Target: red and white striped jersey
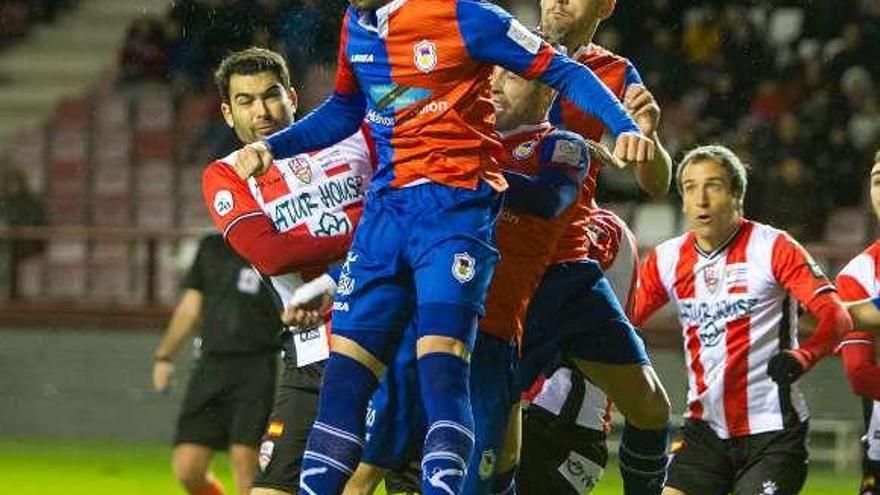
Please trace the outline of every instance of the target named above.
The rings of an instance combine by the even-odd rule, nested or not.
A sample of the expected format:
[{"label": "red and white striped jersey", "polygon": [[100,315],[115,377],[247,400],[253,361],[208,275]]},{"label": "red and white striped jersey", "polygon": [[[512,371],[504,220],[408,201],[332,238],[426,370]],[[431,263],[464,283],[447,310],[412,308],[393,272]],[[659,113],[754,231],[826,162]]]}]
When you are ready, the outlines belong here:
[{"label": "red and white striped jersey", "polygon": [[684,338],[684,346],[688,375],[688,407],[685,417],[707,422],[722,439],[779,430],[805,420],[809,415],[804,397],[796,385],[780,388],[767,374],[767,361],[781,350],[797,348],[797,316],[798,302],[806,305],[819,294],[834,288],[807,252],[785,232],[756,222],[741,220],[736,231],[722,246],[709,254],[700,249],[692,232],[664,242],[651,251],[640,269],[634,323],[639,325],[670,299],[676,303]]},{"label": "red and white striped jersey", "polygon": [[[361,130],[346,139],[325,149],[275,161],[267,172],[257,177],[249,177],[246,182],[239,179],[234,170],[236,152],[208,165],[203,176],[203,194],[215,225],[226,236],[237,222],[252,216],[267,216],[278,233],[292,232],[303,234],[303,239],[352,233],[362,212],[365,193],[373,174],[375,161],[368,136]],[[288,301],[303,280],[324,272],[326,267],[301,266],[297,271],[268,277],[282,304]],[[345,257],[347,246],[332,256],[340,260]]]},{"label": "red and white striped jersey", "polygon": [[880,239],[872,244],[852,260],[841,270],[836,279],[841,298],[847,301],[854,301],[869,298],[880,294]]}]

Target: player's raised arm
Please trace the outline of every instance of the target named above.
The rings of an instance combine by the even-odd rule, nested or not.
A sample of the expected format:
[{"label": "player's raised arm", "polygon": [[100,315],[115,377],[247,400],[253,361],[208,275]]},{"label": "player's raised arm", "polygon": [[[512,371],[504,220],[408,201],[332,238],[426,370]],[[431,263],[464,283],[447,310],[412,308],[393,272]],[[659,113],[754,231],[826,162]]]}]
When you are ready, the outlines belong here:
[{"label": "player's raised arm", "polygon": [[623,98],[623,105],[636,122],[643,134],[651,139],[654,144],[655,150],[653,159],[635,168],[633,172],[640,188],[654,198],[665,197],[668,191],[672,174],[672,158],[663,146],[658,132],[661,112],[660,107],[653,95],[642,82],[641,77],[637,70],[631,63],[627,63],[626,76],[626,88]]},{"label": "player's raised arm", "polygon": [[358,130],[366,113],[366,99],[358,84],[347,56],[348,27],[350,16],[348,11],[343,20],[337,62],[337,70],[334,91],[323,103],[303,118],[290,126],[266,138],[265,144],[255,142],[253,146],[267,146],[273,158],[287,158],[297,154],[327,147],[341,141]]},{"label": "player's raised arm", "polygon": [[637,125],[617,99],[589,69],[561,54],[502,9],[489,3],[470,0],[458,1],[458,14],[459,26],[468,51],[475,60],[500,65],[528,79],[537,78],[555,89],[581,109],[601,120],[616,138],[614,154],[623,161],[639,164],[654,160],[654,143],[640,132]]},{"label": "player's raised arm", "polygon": [[576,134],[565,131],[555,131],[542,140],[540,147],[541,169],[537,176],[533,177],[507,170],[503,171],[509,185],[507,193],[507,206],[514,210],[546,219],[555,218],[573,203],[577,197],[590,165],[590,152],[584,139]]},{"label": "player's raised arm", "polygon": [[772,358],[768,366],[768,372],[773,379],[780,383],[790,383],[824,357],[832,353],[846,333],[852,331],[852,321],[835,289],[806,250],[786,234],[780,234],[774,243],[772,257],[772,269],[774,277],[817,319],[818,323],[809,338],[797,349],[783,351]]},{"label": "player's raised arm", "polygon": [[248,190],[248,184],[236,174],[230,166],[222,162],[215,162],[207,167],[203,175],[202,185],[204,200],[218,229],[236,252],[255,267],[262,274],[272,276],[299,270],[303,266],[326,264],[335,261],[351,242],[353,231],[342,235],[320,237],[312,235],[308,230],[295,229],[279,233],[269,217],[261,209]]}]

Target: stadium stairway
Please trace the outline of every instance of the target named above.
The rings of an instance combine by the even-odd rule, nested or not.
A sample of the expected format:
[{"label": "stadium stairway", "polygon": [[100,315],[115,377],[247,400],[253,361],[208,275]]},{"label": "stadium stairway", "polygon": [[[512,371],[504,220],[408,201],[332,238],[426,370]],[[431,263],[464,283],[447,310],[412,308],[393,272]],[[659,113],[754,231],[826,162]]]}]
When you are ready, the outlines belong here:
[{"label": "stadium stairway", "polygon": [[64,96],[81,93],[117,62],[118,53],[131,20],[143,14],[162,14],[169,8],[170,0],[80,0],[78,7],[65,13],[52,23],[38,26],[27,38],[0,53],[0,146],[18,129],[37,123],[46,118],[54,107]]}]

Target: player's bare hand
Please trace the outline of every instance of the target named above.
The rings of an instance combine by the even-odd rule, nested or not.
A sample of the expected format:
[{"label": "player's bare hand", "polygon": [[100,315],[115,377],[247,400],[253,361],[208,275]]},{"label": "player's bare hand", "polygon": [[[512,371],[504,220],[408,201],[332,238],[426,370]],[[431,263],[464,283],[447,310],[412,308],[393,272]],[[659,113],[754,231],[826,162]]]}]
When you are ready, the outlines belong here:
[{"label": "player's bare hand", "polygon": [[157,392],[164,392],[169,391],[172,374],[173,376],[174,366],[171,362],[164,360],[157,360],[154,362],[152,375],[153,389]]},{"label": "player's bare hand", "polygon": [[654,159],[654,142],[643,134],[634,132],[625,132],[618,135],[615,146],[613,155],[617,158],[629,165],[639,165],[650,162]]},{"label": "player's bare hand", "polygon": [[623,101],[624,106],[638,125],[642,133],[647,136],[653,135],[657,130],[659,125],[661,110],[652,93],[643,84],[631,84],[626,90]]},{"label": "player's bare hand", "polygon": [[306,328],[311,328],[319,325],[324,321],[324,317],[332,302],[333,296],[327,293],[322,293],[304,303],[293,306],[287,306],[282,314],[281,320],[285,325]]},{"label": "player's bare hand", "polygon": [[604,145],[598,142],[588,139],[587,143],[590,151],[591,159],[599,162],[607,166],[614,166],[618,168],[624,168],[628,165],[618,158]]},{"label": "player's bare hand", "polygon": [[240,149],[236,156],[234,167],[238,176],[244,180],[252,176],[259,176],[268,171],[274,159],[265,142],[261,141],[257,141],[246,145]]}]

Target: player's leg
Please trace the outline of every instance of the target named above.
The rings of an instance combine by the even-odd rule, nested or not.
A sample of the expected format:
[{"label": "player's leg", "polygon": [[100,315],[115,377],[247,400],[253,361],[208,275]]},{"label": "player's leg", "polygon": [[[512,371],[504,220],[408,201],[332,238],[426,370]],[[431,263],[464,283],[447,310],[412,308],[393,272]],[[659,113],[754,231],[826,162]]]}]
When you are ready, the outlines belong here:
[{"label": "player's leg", "polygon": [[413,444],[416,438],[421,438],[424,433],[424,414],[421,412],[415,350],[416,334],[415,324],[411,323],[403,335],[398,351],[371,400],[367,409],[365,443],[361,460],[354,474],[347,482],[343,495],[371,495],[389,470],[404,467],[415,449]]},{"label": "player's leg", "polygon": [[[476,338],[470,369],[470,398],[474,419],[474,451],[468,463],[462,493],[469,495],[488,495],[493,493],[499,472],[508,483],[498,482],[511,489],[519,452],[518,394],[514,385],[514,373],[516,350],[514,343],[480,331]],[[512,436],[507,436],[509,429]]]},{"label": "player's leg", "polygon": [[258,454],[258,462],[259,470],[256,474],[250,495],[274,495],[297,494],[303,456],[308,435],[317,413],[319,389],[323,374],[323,364],[317,363],[300,368],[296,366],[295,355],[286,349],[294,345],[289,337],[284,343],[286,351],[285,369],[279,378],[274,405],[263,435]]},{"label": "player's leg", "polygon": [[412,242],[407,251],[407,259],[412,268],[418,302],[418,340],[416,345],[421,396],[427,419],[427,426],[422,455],[423,493],[427,495],[461,493],[466,467],[474,447],[474,430],[469,387],[470,359],[476,335],[478,318],[482,315],[487,291],[498,257],[494,239],[495,221],[500,203],[498,195],[482,182],[475,190],[452,188],[435,184],[427,184],[411,188],[410,199],[422,212],[413,228]]},{"label": "player's leg", "polygon": [[228,373],[224,373],[226,365],[209,356],[203,356],[198,361],[192,372],[177,423],[172,458],[172,465],[176,480],[192,495],[215,495],[225,493],[223,487],[209,471],[211,460],[215,451],[225,449],[228,443],[232,414],[231,405],[224,400],[223,392],[227,386]]},{"label": "player's leg", "polygon": [[190,495],[220,495],[225,494],[223,487],[209,471],[210,464],[215,450],[202,445],[186,443],[182,443],[175,446],[172,456],[172,466],[175,476],[178,481]]},{"label": "player's leg", "polygon": [[730,447],[714,433],[705,422],[687,420],[681,430],[679,438],[673,442],[671,449],[671,460],[663,495],[726,495],[731,492],[737,468],[736,461],[732,455]]},{"label": "player's leg", "polygon": [[272,409],[277,365],[277,355],[272,353],[249,356],[243,356],[228,359],[227,371],[234,374],[238,381],[225,392],[227,399],[234,411],[230,426],[229,441],[229,453],[232,470],[240,494],[244,495],[249,493],[256,473],[258,457],[257,452]]},{"label": "player's leg", "polygon": [[518,493],[516,483],[520,464],[522,443],[522,417],[521,402],[517,399],[511,407],[508,416],[508,420],[503,443],[499,453],[490,494],[495,495],[513,495]]},{"label": "player's leg", "polygon": [[875,495],[880,494],[880,402],[873,401],[868,399],[863,399],[863,405],[865,416],[866,433],[863,439],[863,449],[862,480],[859,495]]},{"label": "player's leg", "polygon": [[556,370],[543,384],[541,390],[524,412],[522,460],[517,482],[520,495],[538,495],[544,493],[552,493],[560,495],[580,495],[591,492],[603,475],[608,458],[605,429],[608,404],[606,394],[587,381],[575,369],[565,366]]},{"label": "player's leg", "polygon": [[406,238],[407,226],[400,221],[400,212],[385,206],[386,197],[378,196],[368,201],[352,247],[342,268],[333,311],[331,353],[326,363],[317,417],[311,430],[303,460],[300,487],[301,492],[324,495],[341,493],[347,480],[354,472],[362,454],[367,404],[393,356],[404,327],[411,317],[411,279],[399,254],[402,234]]},{"label": "player's leg", "polygon": [[744,450],[746,457],[745,465],[740,469],[732,491],[732,495],[750,495],[758,493],[772,493],[776,495],[795,495],[800,493],[807,477],[808,456],[806,445],[809,424],[805,423],[776,432],[753,435],[745,440]]},{"label": "player's leg", "polygon": [[242,495],[247,495],[250,491],[257,467],[258,456],[256,448],[250,445],[245,445],[233,443],[229,447],[229,454],[232,471],[235,482],[238,488],[238,493]]},{"label": "player's leg", "polygon": [[626,418],[619,454],[620,467],[625,493],[644,495],[660,493],[666,474],[666,450],[668,443],[669,399],[648,358],[643,341],[634,327],[630,324],[609,283],[596,262],[588,261],[575,264],[570,269],[575,274],[579,273],[585,282],[577,297],[578,304],[573,308],[565,308],[576,327],[567,341],[565,349],[566,354],[589,379],[607,394]]}]

